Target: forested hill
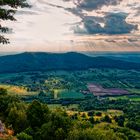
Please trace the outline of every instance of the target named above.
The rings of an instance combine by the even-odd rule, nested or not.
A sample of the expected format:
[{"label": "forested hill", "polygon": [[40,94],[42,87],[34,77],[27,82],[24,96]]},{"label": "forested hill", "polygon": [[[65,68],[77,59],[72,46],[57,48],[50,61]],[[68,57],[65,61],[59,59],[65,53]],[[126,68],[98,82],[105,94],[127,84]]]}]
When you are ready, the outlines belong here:
[{"label": "forested hill", "polygon": [[0,58],[0,73],[15,72],[37,71],[56,70],[81,70],[91,68],[109,68],[128,69],[140,69],[140,64],[136,63],[128,62],[120,60],[114,60],[110,58],[104,57],[90,57],[83,54],[71,52],[69,53],[46,53],[38,52],[34,53],[27,52],[23,53],[14,55],[2,56]]}]

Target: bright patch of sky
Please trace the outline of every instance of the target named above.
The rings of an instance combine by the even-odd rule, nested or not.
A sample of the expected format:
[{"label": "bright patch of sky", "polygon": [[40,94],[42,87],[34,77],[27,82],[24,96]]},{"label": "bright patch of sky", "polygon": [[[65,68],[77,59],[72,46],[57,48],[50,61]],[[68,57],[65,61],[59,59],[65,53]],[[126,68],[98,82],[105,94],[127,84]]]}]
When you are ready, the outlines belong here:
[{"label": "bright patch of sky", "polygon": [[[95,9],[91,11],[82,10],[82,15],[100,17],[104,18],[107,13],[117,13],[122,12],[128,14],[127,19],[126,17],[126,22],[133,25],[138,25],[138,29],[130,32],[131,33],[113,35],[105,34],[74,34],[73,28],[76,24],[82,21],[81,17],[77,14],[71,13],[69,9],[76,9],[76,6],[72,0],[68,2],[64,2],[63,0],[27,0],[33,6],[30,9],[26,8],[23,9],[19,8],[15,16],[17,20],[16,22],[7,21],[2,23],[13,29],[11,33],[7,34],[6,37],[10,38],[10,45],[2,45],[0,48],[1,52],[9,51],[13,52],[14,51],[140,51],[140,0],[123,0],[120,4],[114,5],[105,5],[99,9]],[[102,21],[99,26],[104,27],[105,25]],[[82,24],[78,26],[84,28]]]}]

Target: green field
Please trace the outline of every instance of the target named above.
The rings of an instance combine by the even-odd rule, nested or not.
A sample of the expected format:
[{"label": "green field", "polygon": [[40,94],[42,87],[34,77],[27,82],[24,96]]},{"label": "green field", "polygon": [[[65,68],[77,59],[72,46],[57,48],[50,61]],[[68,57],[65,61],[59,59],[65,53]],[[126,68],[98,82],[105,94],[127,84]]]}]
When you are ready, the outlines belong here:
[{"label": "green field", "polygon": [[70,99],[68,98],[76,99],[80,99],[86,97],[81,93],[73,91],[63,91],[58,94],[58,98],[65,99]]},{"label": "green field", "polygon": [[130,93],[135,94],[136,94],[140,95],[140,89],[127,89]]},{"label": "green field", "polygon": [[125,98],[125,100],[136,101],[140,101],[140,96],[136,95],[132,95],[134,96],[121,96],[113,97],[109,97],[110,100],[113,100],[111,99],[115,100],[120,99],[124,100]]}]

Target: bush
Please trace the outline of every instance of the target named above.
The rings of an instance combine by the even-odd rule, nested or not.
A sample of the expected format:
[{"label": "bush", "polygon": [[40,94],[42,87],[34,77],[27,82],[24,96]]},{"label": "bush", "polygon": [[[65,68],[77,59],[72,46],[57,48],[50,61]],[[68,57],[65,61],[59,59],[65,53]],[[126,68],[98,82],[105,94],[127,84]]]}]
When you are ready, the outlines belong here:
[{"label": "bush", "polygon": [[17,138],[20,140],[33,140],[32,136],[29,135],[23,132],[22,132],[18,134],[17,133]]},{"label": "bush", "polygon": [[139,132],[140,130],[140,124],[136,122],[132,121],[131,121],[127,123],[126,126],[127,127],[131,129],[135,130]]},{"label": "bush", "polygon": [[103,121],[110,123],[112,122],[110,117],[107,115],[103,118]]},{"label": "bush", "polygon": [[89,111],[88,114],[88,116],[93,116],[94,115],[94,111]]},{"label": "bush", "polygon": [[3,88],[0,88],[0,95],[7,95],[7,90]]},{"label": "bush", "polygon": [[102,113],[100,112],[96,112],[96,116],[102,116]]}]

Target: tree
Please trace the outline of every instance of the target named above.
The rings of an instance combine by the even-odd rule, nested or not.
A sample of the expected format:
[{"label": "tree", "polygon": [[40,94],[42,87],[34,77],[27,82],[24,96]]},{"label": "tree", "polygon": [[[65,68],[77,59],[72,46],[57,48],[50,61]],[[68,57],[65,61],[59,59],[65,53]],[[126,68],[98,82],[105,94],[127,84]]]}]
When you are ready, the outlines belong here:
[{"label": "tree", "polygon": [[123,127],[124,126],[124,122],[125,120],[124,116],[120,115],[122,116],[117,116],[119,117],[115,116],[115,118],[114,118],[116,122],[117,122],[119,126]]},{"label": "tree", "polygon": [[131,129],[133,129],[139,132],[140,132],[140,123],[134,122],[135,121],[130,121],[126,124],[126,128],[127,127]]},{"label": "tree", "polygon": [[20,102],[19,98],[15,96],[11,96],[8,95],[4,96],[0,96],[0,114],[1,112],[3,116],[7,117],[8,113],[7,110],[9,106],[11,103]]},{"label": "tree", "polygon": [[7,95],[7,90],[3,88],[0,88],[0,95]]},{"label": "tree", "polygon": [[[11,21],[15,21],[16,19],[15,20],[14,15],[16,11],[16,9],[19,7],[23,7],[21,8],[26,7],[30,7],[26,2],[26,0],[0,0],[0,21],[11,20]],[[0,35],[0,43],[5,44],[9,43],[9,39],[5,38],[2,34],[7,33],[9,30],[9,28],[5,26],[3,26],[0,22],[0,33],[3,33],[1,34]],[[5,6],[8,6],[8,8],[3,7]]]},{"label": "tree", "polygon": [[27,110],[27,119],[28,119],[30,124],[32,128],[39,127],[44,123],[47,121],[47,115],[49,114],[49,110],[48,107],[47,107],[43,105],[39,102],[35,100],[29,105],[29,106]]},{"label": "tree", "polygon": [[96,123],[95,122],[94,118],[92,117],[90,117],[89,120],[91,123],[92,124]]},{"label": "tree", "polygon": [[94,111],[89,111],[88,114],[88,116],[93,116],[94,115]]},{"label": "tree", "polygon": [[104,115],[106,116],[103,118],[103,121],[110,123],[112,122],[110,117],[108,115]]},{"label": "tree", "polygon": [[62,128],[58,128],[55,132],[55,137],[56,135],[57,140],[61,140],[65,139],[65,135],[66,135],[64,130]]},{"label": "tree", "polygon": [[23,132],[22,132],[18,134],[17,135],[18,140],[33,140],[32,136],[29,135]]},{"label": "tree", "polygon": [[113,131],[109,130],[103,130],[92,128],[87,128],[82,130],[80,129],[74,129],[70,131],[66,140],[110,140],[108,139],[113,140],[123,140],[121,139],[116,135],[115,134]]},{"label": "tree", "polygon": [[43,90],[39,92],[38,96],[41,97],[45,97],[46,95],[44,91]]},{"label": "tree", "polygon": [[7,119],[7,121],[9,125],[11,124],[16,134],[17,133],[18,133],[24,130],[28,127],[28,122],[26,112],[26,108],[24,103],[13,103],[9,104],[9,105],[7,109],[8,114]]},{"label": "tree", "polygon": [[85,120],[87,116],[86,117],[86,113],[83,113],[82,116]]},{"label": "tree", "polygon": [[102,116],[102,113],[100,112],[96,112],[96,116]]},{"label": "tree", "polygon": [[64,140],[66,138],[69,131],[72,125],[71,122],[70,118],[68,116],[67,117],[65,113],[60,110],[58,111],[57,109],[57,112],[52,112],[50,118],[49,122],[42,125],[42,126],[38,134],[39,135],[40,133],[40,136],[37,136],[42,140]]}]

